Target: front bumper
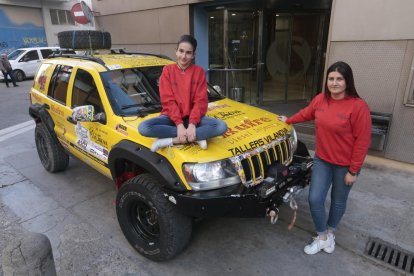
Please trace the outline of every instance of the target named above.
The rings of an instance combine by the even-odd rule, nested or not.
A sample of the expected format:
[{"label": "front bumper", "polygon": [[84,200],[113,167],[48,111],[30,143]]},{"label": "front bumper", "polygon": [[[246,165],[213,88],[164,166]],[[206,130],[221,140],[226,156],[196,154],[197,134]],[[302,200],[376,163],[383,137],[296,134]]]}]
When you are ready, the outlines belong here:
[{"label": "front bumper", "polygon": [[284,201],[283,197],[290,191],[301,189],[309,184],[311,173],[311,169],[313,162],[312,158],[306,157],[295,156],[292,163],[287,167],[280,165],[275,169],[276,174],[269,173],[265,181],[251,188],[246,188],[241,184],[221,189],[199,192],[173,193],[166,193],[166,195],[171,202],[176,205],[179,212],[185,215],[198,218],[213,217],[264,217],[269,208],[279,207]]}]

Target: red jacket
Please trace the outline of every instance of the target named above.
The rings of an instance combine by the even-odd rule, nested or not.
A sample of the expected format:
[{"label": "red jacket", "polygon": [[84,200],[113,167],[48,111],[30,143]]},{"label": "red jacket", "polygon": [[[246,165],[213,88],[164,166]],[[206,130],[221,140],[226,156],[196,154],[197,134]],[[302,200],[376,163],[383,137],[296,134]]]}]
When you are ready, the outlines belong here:
[{"label": "red jacket", "polygon": [[371,139],[371,120],[369,108],[365,101],[359,98],[346,96],[345,98],[340,100],[326,99],[324,93],[320,93],[312,101],[309,105],[288,119],[287,123],[292,124],[311,120],[315,120],[316,136],[316,155],[323,160],[336,165],[349,166],[349,170],[355,173],[359,171],[367,154]]},{"label": "red jacket", "polygon": [[162,114],[166,115],[177,125],[183,123],[183,118],[188,117],[189,119],[189,123],[196,125],[200,122],[201,118],[206,114],[208,105],[207,85],[204,70],[199,66],[192,64],[185,70],[180,69],[177,64],[172,64],[164,66],[159,86],[162,108]]}]

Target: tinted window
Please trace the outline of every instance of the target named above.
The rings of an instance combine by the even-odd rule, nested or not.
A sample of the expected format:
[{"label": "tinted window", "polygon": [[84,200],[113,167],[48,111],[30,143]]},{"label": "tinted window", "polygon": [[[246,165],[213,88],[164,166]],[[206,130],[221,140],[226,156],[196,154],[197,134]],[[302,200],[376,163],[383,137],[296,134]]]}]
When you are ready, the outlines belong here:
[{"label": "tinted window", "polygon": [[104,112],[102,102],[100,97],[94,80],[92,76],[86,71],[79,69],[76,73],[72,94],[72,108],[75,107],[85,105],[93,105],[95,113]]},{"label": "tinted window", "polygon": [[72,68],[73,67],[60,65],[56,67],[52,77],[52,85],[49,86],[48,96],[64,104],[66,103],[66,98],[69,80],[72,72]]},{"label": "tinted window", "polygon": [[40,50],[43,57],[43,58],[47,58],[49,55],[53,53],[53,50],[51,49],[42,49]]},{"label": "tinted window", "polygon": [[39,58],[39,56],[37,50],[32,50],[30,51],[23,56],[20,61],[24,61],[25,62],[34,60],[38,60]]}]

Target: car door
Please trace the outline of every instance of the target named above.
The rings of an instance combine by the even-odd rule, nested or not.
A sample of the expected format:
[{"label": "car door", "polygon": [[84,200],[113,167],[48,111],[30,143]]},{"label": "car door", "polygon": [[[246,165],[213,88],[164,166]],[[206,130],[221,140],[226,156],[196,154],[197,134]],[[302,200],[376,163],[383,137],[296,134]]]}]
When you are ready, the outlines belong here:
[{"label": "car door", "polygon": [[[68,123],[66,118],[71,115],[71,108],[66,104],[68,100],[67,101],[68,90],[70,86],[70,80],[72,76],[72,72],[73,68],[71,66],[63,65],[57,65],[53,68],[54,65],[45,63],[40,68],[35,81],[36,87],[41,91],[47,89],[47,98],[43,101],[47,104],[48,112],[52,118],[54,126],[54,131],[61,144],[69,151],[70,151],[68,140],[66,137],[66,131]],[[48,87],[46,89],[47,83]]]},{"label": "car door", "polygon": [[28,77],[33,77],[35,74],[41,62],[38,49],[32,49],[34,50],[30,50],[21,57],[18,62],[18,67],[20,68],[12,68],[15,69],[19,69],[23,71],[25,76]]},{"label": "car door", "polygon": [[[70,146],[74,154],[83,161],[87,163],[106,175],[110,176],[110,172],[108,168],[108,163],[109,141],[108,129],[105,123],[96,121],[97,122],[76,122],[70,118],[67,120],[72,124],[66,128],[66,136],[69,140]],[[103,102],[96,83],[100,81],[98,76],[95,80],[92,74],[86,70],[78,68],[74,74],[73,85],[71,86],[70,101],[70,107],[72,110],[77,107],[88,105],[92,105],[94,109],[94,114],[105,113]]]}]

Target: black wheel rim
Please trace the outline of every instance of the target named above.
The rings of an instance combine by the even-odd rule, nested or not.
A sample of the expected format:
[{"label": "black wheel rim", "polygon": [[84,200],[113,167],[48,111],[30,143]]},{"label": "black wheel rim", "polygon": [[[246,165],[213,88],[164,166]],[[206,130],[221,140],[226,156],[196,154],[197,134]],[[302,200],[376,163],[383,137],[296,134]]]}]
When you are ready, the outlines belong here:
[{"label": "black wheel rim", "polygon": [[42,135],[38,135],[37,138],[37,143],[38,151],[40,158],[41,161],[44,166],[47,166],[49,162],[49,157],[47,148],[46,141]]},{"label": "black wheel rim", "polygon": [[129,220],[134,231],[139,237],[147,242],[156,242],[159,240],[160,230],[158,220],[158,214],[155,208],[153,208],[146,203],[147,202],[139,201],[130,205],[129,212]]}]

